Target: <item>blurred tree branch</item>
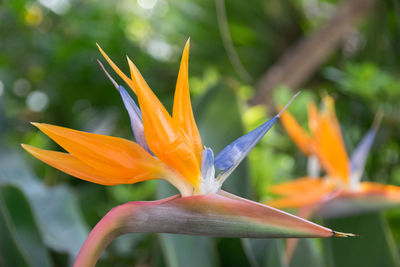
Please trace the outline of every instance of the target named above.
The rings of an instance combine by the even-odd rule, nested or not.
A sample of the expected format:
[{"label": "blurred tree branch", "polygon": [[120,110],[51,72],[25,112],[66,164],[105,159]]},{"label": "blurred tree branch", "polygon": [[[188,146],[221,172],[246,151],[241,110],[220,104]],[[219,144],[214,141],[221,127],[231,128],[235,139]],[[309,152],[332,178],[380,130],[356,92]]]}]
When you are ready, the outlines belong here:
[{"label": "blurred tree branch", "polygon": [[376,0],[343,0],[326,25],[311,35],[304,37],[292,47],[279,59],[277,63],[267,70],[260,79],[256,88],[256,92],[252,100],[250,100],[250,105],[264,104],[268,103],[271,98],[269,96],[273,88],[283,84],[295,89],[304,84],[327,58],[334,51],[344,38],[354,27],[361,18],[365,16],[372,7]]}]

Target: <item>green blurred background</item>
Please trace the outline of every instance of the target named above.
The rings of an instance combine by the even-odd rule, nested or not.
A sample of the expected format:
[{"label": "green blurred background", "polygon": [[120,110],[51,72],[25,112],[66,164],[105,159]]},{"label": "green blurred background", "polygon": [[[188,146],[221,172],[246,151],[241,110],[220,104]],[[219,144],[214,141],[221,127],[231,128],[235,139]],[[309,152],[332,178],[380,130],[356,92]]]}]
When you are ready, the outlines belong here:
[{"label": "green blurred background", "polygon": [[[0,2],[0,266],[69,266],[91,228],[114,206],[133,200],[151,200],[175,193],[166,183],[159,181],[108,187],[88,183],[69,176],[46,165],[24,152],[18,144],[25,143],[48,149],[60,149],[54,143],[30,125],[30,121],[45,122],[82,130],[132,139],[129,119],[118,94],[99,67],[95,59],[102,59],[94,43],[99,43],[123,70],[128,71],[124,55],[129,55],[166,107],[171,110],[181,51],[187,39],[191,37],[190,68],[190,85],[195,116],[205,145],[212,147],[216,153],[236,138],[274,115],[276,105],[284,103],[298,88],[303,91],[290,108],[302,124],[306,126],[306,103],[313,98],[317,103],[324,94],[331,94],[336,100],[337,110],[348,152],[352,150],[370,126],[376,112],[381,108],[385,115],[367,163],[364,180],[400,185],[400,78],[400,4],[398,0],[293,0],[289,1],[195,0],[96,0],[40,0],[36,1],[4,0]],[[134,234],[121,237],[110,245],[97,266],[283,266],[283,240],[250,240],[147,234]],[[301,242],[289,266],[399,266],[400,230],[400,208],[380,213],[318,222],[344,231],[359,233],[360,238],[340,240],[309,240]],[[229,179],[226,190],[259,201],[270,199],[268,192],[269,185],[306,175],[306,160],[278,122]]]}]

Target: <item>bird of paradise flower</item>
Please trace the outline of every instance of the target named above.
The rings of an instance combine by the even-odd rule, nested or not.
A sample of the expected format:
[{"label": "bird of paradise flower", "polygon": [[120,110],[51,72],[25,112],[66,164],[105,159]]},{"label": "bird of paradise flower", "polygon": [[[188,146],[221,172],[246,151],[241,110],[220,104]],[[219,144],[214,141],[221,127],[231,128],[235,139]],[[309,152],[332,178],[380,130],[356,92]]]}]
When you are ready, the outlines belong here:
[{"label": "bird of paradise flower", "polygon": [[[284,209],[297,209],[297,215],[303,218],[309,218],[315,215],[325,218],[346,216],[375,211],[395,206],[400,204],[400,187],[370,182],[361,181],[368,155],[374,140],[382,118],[382,113],[378,113],[371,128],[362,139],[349,159],[346,150],[335,111],[334,102],[330,96],[325,96],[323,100],[323,108],[319,113],[314,103],[310,102],[308,109],[308,123],[311,134],[309,134],[302,128],[288,111],[282,114],[281,119],[284,126],[289,135],[302,152],[309,157],[308,176],[299,178],[292,181],[279,184],[271,187],[270,191],[281,197],[265,203],[271,206]],[[289,263],[297,245],[298,239],[289,239],[287,243],[285,259]],[[325,177],[319,177],[320,166],[326,171]]]},{"label": "bird of paradise flower", "polygon": [[372,182],[362,182],[361,179],[365,168],[366,160],[375,137],[383,114],[378,113],[371,128],[362,139],[349,159],[348,157],[337,118],[335,113],[334,102],[331,97],[327,96],[323,100],[323,109],[319,113],[314,103],[311,102],[308,108],[309,124],[311,135],[304,131],[288,111],[282,114],[281,119],[284,126],[290,136],[303,153],[309,156],[312,162],[316,158],[327,174],[322,178],[316,177],[316,172],[312,171],[314,177],[304,177],[270,187],[272,192],[283,197],[266,203],[277,208],[295,208],[312,209],[314,214],[324,217],[335,217],[358,214],[400,205],[400,187]]},{"label": "bird of paradise flower", "polygon": [[[166,110],[151,90],[134,64],[129,58],[130,78],[119,69],[99,46],[99,50],[110,65],[132,90],[138,98],[140,109],[124,88],[116,83],[106,71],[106,73],[119,92],[130,117],[136,143],[125,139],[72,130],[67,128],[41,123],[33,124],[65,149],[68,153],[44,150],[27,145],[22,145],[29,153],[48,164],[75,177],[94,183],[105,185],[130,184],[151,179],[165,179],[177,188],[181,194],[164,199],[150,202],[132,202],[113,208],[92,230],[82,247],[75,262],[75,266],[94,266],[106,246],[119,235],[130,232],[157,232],[232,237],[252,237],[256,238],[279,237],[326,237],[351,235],[333,231],[300,218],[267,206],[238,197],[220,189],[223,183],[256,144],[280,117],[284,109],[276,116],[249,133],[241,137],[226,147],[214,158],[212,150],[203,146],[194,118],[190,101],[188,77],[189,40],[183,52],[176,86],[172,117]],[[215,168],[220,171],[217,176]]]}]

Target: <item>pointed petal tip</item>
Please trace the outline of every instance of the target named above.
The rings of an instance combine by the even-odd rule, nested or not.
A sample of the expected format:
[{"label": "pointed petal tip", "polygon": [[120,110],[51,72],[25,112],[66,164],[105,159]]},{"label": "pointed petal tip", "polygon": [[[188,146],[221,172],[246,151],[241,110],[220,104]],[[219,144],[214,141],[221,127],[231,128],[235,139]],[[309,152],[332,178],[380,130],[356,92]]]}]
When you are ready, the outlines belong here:
[{"label": "pointed petal tip", "polygon": [[26,144],[21,144],[21,147],[26,151],[34,156],[35,156],[35,153],[37,149],[36,147]]},{"label": "pointed petal tip", "polygon": [[134,63],[129,57],[127,54],[126,57],[129,67],[131,71],[131,78],[133,78],[132,75],[132,69],[133,67],[137,69],[136,65]]},{"label": "pointed petal tip", "polygon": [[346,233],[334,231],[331,232],[333,232],[333,236],[336,237],[345,237],[343,238],[352,237],[358,237],[358,235],[356,234],[350,233]]},{"label": "pointed petal tip", "polygon": [[25,144],[20,144],[23,149],[28,150],[29,149],[29,145]]},{"label": "pointed petal tip", "polygon": [[188,38],[185,45],[185,49],[189,49],[190,45],[190,37],[188,37]]},{"label": "pointed petal tip", "polygon": [[132,70],[137,70],[138,72],[138,69],[136,65],[130,58],[127,54],[126,56],[126,60],[127,58],[128,63],[131,73],[131,79],[135,78],[132,76]]},{"label": "pointed petal tip", "polygon": [[376,115],[375,116],[373,123],[371,128],[375,130],[377,130],[380,126],[382,119],[384,115],[384,113],[382,109],[379,109]]},{"label": "pointed petal tip", "polygon": [[43,132],[44,130],[44,128],[49,128],[47,127],[55,126],[50,124],[44,123],[34,122],[30,122],[33,126],[37,127],[39,130]]},{"label": "pointed petal tip", "polygon": [[26,144],[21,144],[21,147],[26,151],[35,157],[37,157],[38,154],[40,150],[39,148]]},{"label": "pointed petal tip", "polygon": [[100,45],[96,42],[96,45],[99,50],[102,54],[105,54],[104,50],[102,49]]},{"label": "pointed petal tip", "polygon": [[113,69],[124,81],[135,93],[136,91],[135,87],[133,83],[117,66],[111,59],[103,50],[100,46],[96,43],[97,46],[102,55]]},{"label": "pointed petal tip", "polygon": [[291,99],[289,101],[280,111],[280,112],[275,116],[279,118],[282,114],[289,106],[293,101],[301,92],[302,91],[298,91],[295,95],[293,95]]},{"label": "pointed petal tip", "polygon": [[34,147],[31,146],[27,144],[21,144],[21,147],[26,151],[32,155],[34,155]]},{"label": "pointed petal tip", "polygon": [[111,76],[107,71],[102,63],[98,58],[97,61],[100,66],[106,75],[107,77],[111,82],[117,90],[119,90],[119,86],[118,84]]},{"label": "pointed petal tip", "polygon": [[40,129],[40,125],[41,127],[42,123],[35,122],[31,122],[29,123],[36,127]]}]

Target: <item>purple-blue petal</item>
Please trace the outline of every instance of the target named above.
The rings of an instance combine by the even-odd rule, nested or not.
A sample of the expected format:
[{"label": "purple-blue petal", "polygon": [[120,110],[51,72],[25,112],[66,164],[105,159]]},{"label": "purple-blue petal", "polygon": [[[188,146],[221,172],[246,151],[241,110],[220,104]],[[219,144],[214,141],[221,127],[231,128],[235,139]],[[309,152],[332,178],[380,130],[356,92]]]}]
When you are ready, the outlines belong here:
[{"label": "purple-blue petal", "polygon": [[152,154],[152,153],[147,143],[144,132],[144,128],[142,118],[141,111],[127,91],[121,86],[119,86],[119,91],[123,101],[125,107],[128,112],[130,118],[131,124],[131,126],[136,142],[137,143],[150,153]]},{"label": "purple-blue petal", "polygon": [[270,120],[269,120],[250,132],[234,141],[234,142],[227,146],[215,157],[214,164],[218,169],[231,172],[235,168],[240,164],[240,163],[252,149],[269,130],[274,124],[277,121],[278,117],[276,116]]},{"label": "purple-blue petal", "polygon": [[376,129],[370,129],[360,142],[354,151],[351,156],[351,171],[352,173],[356,171],[361,171],[364,169],[366,161],[368,155],[376,135],[377,131]]},{"label": "purple-blue petal", "polygon": [[361,179],[365,167],[366,161],[373,143],[381,121],[383,114],[380,110],[375,117],[373,124],[371,128],[365,135],[360,142],[354,151],[351,156],[350,162],[351,174],[351,182],[353,185],[357,185]]},{"label": "purple-blue petal", "polygon": [[215,157],[214,164],[217,168],[223,171],[219,176],[218,180],[222,184],[227,177],[232,173],[241,162],[253,148],[270,129],[275,123],[281,115],[288,107],[295,98],[299,95],[300,91],[294,95],[280,112],[274,117],[247,134],[239,138],[232,143],[226,147]]},{"label": "purple-blue petal", "polygon": [[125,107],[128,112],[130,118],[132,131],[135,137],[136,142],[140,145],[151,154],[154,155],[149,148],[145,137],[143,123],[140,109],[139,108],[126,90],[115,81],[107,71],[103,65],[100,60],[96,60],[108,78],[119,92],[122,98]]}]

